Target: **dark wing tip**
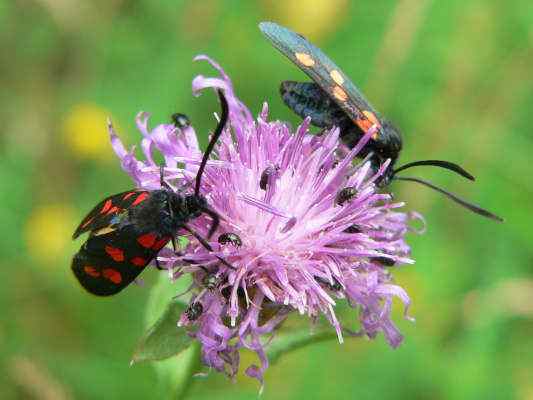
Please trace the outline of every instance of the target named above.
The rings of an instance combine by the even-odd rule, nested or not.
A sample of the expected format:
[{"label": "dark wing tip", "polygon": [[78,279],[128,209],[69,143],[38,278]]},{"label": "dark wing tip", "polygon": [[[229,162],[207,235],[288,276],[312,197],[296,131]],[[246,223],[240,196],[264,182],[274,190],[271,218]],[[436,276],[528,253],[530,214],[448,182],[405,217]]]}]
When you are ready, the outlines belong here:
[{"label": "dark wing tip", "polygon": [[73,257],[71,264],[71,269],[80,286],[87,292],[93,295],[101,297],[110,296],[119,292],[126,286],[122,285],[111,285],[106,282],[103,282],[101,278],[94,278],[87,275],[83,268],[84,260],[81,250]]},{"label": "dark wing tip", "polygon": [[74,233],[72,235],[72,240],[75,240],[76,239],[80,236],[81,232],[81,223],[76,229]]},{"label": "dark wing tip", "polygon": [[492,213],[489,213],[488,217],[493,220],[500,223],[504,223],[505,221],[505,219],[499,216]]}]

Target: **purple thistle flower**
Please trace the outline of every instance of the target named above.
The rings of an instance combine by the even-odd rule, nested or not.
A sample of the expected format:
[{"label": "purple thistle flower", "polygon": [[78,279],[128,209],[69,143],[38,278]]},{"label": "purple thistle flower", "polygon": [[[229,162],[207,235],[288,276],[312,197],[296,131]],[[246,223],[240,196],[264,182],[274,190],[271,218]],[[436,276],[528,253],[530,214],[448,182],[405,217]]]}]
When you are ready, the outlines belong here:
[{"label": "purple thistle flower", "polygon": [[[252,349],[260,358],[260,366],[252,365],[245,372],[261,381],[268,364],[265,335],[273,332],[292,310],[307,315],[314,321],[323,314],[336,331],[341,343],[346,330],[337,317],[334,309],[340,298],[357,310],[361,333],[373,338],[381,331],[392,348],[400,345],[402,337],[390,317],[393,298],[398,297],[403,303],[406,314],[410,303],[407,293],[392,282],[391,270],[401,264],[413,263],[404,236],[413,229],[407,225],[412,218],[422,220],[421,215],[397,211],[405,204],[392,202],[392,195],[378,192],[375,183],[388,167],[386,161],[376,173],[365,159],[355,165],[352,161],[370,139],[371,131],[351,150],[342,149],[337,127],[319,136],[308,135],[309,120],[305,120],[293,134],[287,125],[278,121],[268,121],[268,108],[265,102],[257,121],[235,95],[231,81],[218,64],[203,55],[195,60],[206,60],[220,73],[219,77],[196,76],[192,84],[195,95],[205,88],[223,89],[229,105],[229,117],[225,131],[215,149],[217,158],[209,161],[203,177],[201,192],[221,218],[221,224],[210,242],[214,252],[208,251],[193,237],[178,255],[168,248],[160,252],[159,261],[168,268],[172,281],[187,273],[192,274],[194,294],[177,325],[190,327],[192,335],[201,343],[203,364],[234,377],[239,367],[239,349]],[[165,180],[177,191],[190,191],[202,156],[194,130],[190,126],[180,129],[165,123],[148,130],[148,114],[142,113],[137,116],[137,125],[143,136],[141,146],[145,159],[141,161],[125,149],[110,125],[111,142],[124,170],[144,189],[160,189],[159,166],[154,162],[152,152],[159,151],[165,158]],[[189,224],[205,238],[211,221],[203,215]],[[233,268],[220,264],[216,256],[224,258]]]}]

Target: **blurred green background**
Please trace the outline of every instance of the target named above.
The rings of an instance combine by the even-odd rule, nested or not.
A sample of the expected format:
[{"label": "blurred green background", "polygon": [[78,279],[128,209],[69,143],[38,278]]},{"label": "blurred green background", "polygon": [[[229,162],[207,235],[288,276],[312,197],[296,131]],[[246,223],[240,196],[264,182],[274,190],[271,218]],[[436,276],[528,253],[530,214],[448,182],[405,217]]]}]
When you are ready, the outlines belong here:
[{"label": "blurred green background", "polygon": [[[110,150],[104,120],[111,115],[122,138],[131,145],[140,139],[133,120],[139,110],[153,112],[152,124],[167,120],[174,110],[188,114],[204,141],[218,107],[212,93],[193,99],[189,88],[196,73],[214,74],[205,63],[192,63],[193,55],[205,52],[220,62],[234,81],[238,96],[257,114],[264,99],[271,104],[271,117],[298,122],[277,97],[280,80],[306,78],[262,37],[256,25],[261,20],[275,20],[308,36],[339,64],[379,110],[403,129],[405,144],[400,162],[431,158],[456,161],[479,177],[474,185],[444,171],[420,169],[417,173],[506,217],[505,225],[474,216],[426,188],[402,182],[391,187],[397,197],[427,217],[428,233],[410,238],[416,264],[396,271],[395,278],[412,296],[415,325],[403,320],[400,306],[393,315],[407,339],[398,350],[389,349],[381,335],[375,341],[349,340],[341,346],[334,340],[289,353],[267,371],[264,399],[533,399],[533,232],[531,198],[533,191],[531,164],[533,110],[533,9],[530,0],[472,0],[466,1],[392,0],[370,1],[327,0],[243,1],[10,0],[0,2],[0,99],[4,125],[0,135],[1,239],[0,399],[36,399],[153,398],[162,380],[150,364],[128,365],[132,351],[144,331],[145,307],[157,272],[147,271],[145,288],[132,287],[112,299],[99,299],[82,292],[69,270],[70,259],[82,242],[69,240],[80,218],[103,197],[133,186]],[[236,384],[214,372],[205,379],[195,379],[187,392],[190,399],[257,398],[258,383],[240,373]],[[244,353],[243,370],[254,358]]]}]

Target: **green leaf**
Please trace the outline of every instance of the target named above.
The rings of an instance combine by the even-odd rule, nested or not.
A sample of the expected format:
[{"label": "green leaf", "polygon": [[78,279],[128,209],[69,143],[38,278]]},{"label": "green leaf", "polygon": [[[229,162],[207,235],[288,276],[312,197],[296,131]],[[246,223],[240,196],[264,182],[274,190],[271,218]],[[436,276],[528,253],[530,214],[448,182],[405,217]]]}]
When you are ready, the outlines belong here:
[{"label": "green leaf", "polygon": [[[135,353],[133,362],[144,361],[135,359],[144,342],[155,332],[159,330],[165,339],[163,347],[156,339],[150,339],[151,343],[156,345],[155,351],[151,356],[158,354],[168,356],[164,359],[156,357],[148,359],[162,360],[151,364],[159,377],[155,398],[182,398],[189,389],[193,382],[192,375],[200,370],[200,351],[198,343],[183,335],[186,331],[177,327],[177,322],[182,311],[188,306],[184,297],[173,299],[176,294],[184,292],[191,283],[190,277],[182,277],[176,282],[170,283],[166,274],[161,274],[158,283],[152,288],[150,297],[146,307],[146,326],[150,327],[147,333],[139,345]],[[163,316],[160,314],[164,310]],[[143,354],[146,349],[142,349]]]},{"label": "green leaf", "polygon": [[172,300],[168,305],[162,316],[156,322],[153,326],[149,328],[145,336],[141,339],[134,352],[131,362],[133,364],[138,362],[147,361],[163,360],[176,355],[187,349],[190,346],[193,339],[188,335],[186,329],[177,327],[177,322],[185,307],[182,301]]},{"label": "green leaf", "polygon": [[332,329],[321,328],[319,331],[311,332],[309,328],[277,333],[266,351],[267,356],[271,365],[275,364],[281,356],[287,353],[304,347],[312,344],[330,340],[337,338],[336,332]]},{"label": "green leaf", "polygon": [[[191,279],[187,276],[180,278],[177,282],[171,283],[168,277],[165,273],[161,273],[157,282],[151,290],[149,299],[146,306],[145,317],[145,326],[148,328],[155,324],[157,320],[159,320],[162,314],[162,311],[166,309],[169,302],[172,299],[178,294],[184,292],[191,283]],[[182,303],[184,309],[187,305],[186,296],[181,296],[173,301],[180,302]]]},{"label": "green leaf", "polygon": [[166,359],[152,364],[156,371],[158,376],[158,387],[153,397],[155,398],[184,399],[186,394],[195,382],[193,375],[201,370],[200,357],[200,348],[199,343],[195,341],[184,351],[177,356]]}]

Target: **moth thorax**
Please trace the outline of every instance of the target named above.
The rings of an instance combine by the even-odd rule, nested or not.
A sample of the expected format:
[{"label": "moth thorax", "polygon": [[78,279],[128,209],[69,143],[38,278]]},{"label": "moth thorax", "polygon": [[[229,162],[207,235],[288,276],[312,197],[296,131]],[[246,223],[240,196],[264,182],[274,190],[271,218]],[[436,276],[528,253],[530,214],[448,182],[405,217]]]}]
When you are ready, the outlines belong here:
[{"label": "moth thorax", "polygon": [[207,200],[202,196],[193,194],[185,196],[184,200],[184,204],[188,214],[190,218],[194,218],[200,215],[203,209],[207,208]]}]

